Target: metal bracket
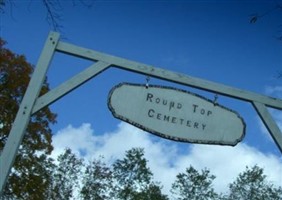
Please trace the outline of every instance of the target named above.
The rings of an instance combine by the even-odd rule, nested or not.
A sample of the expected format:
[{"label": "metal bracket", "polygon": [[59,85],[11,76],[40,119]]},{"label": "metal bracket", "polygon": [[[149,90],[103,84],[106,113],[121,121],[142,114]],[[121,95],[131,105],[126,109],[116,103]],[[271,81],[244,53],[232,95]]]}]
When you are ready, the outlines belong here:
[{"label": "metal bracket", "polygon": [[[22,101],[12,128],[0,158],[0,196],[1,194],[14,161],[15,157],[29,121],[30,115],[49,105],[97,75],[101,73],[110,67],[114,67],[156,78],[207,91],[252,103],[255,109],[263,121],[273,138],[282,154],[282,135],[275,121],[273,120],[266,107],[282,110],[282,100],[231,87],[221,84],[197,78],[151,66],[106,54],[89,49],[84,48],[71,44],[59,41],[59,34],[54,32],[50,32],[26,92]],[[55,51],[90,60],[96,62],[88,68],[62,84],[56,88],[50,91],[43,96],[39,97],[38,96],[45,78],[47,70]]]}]

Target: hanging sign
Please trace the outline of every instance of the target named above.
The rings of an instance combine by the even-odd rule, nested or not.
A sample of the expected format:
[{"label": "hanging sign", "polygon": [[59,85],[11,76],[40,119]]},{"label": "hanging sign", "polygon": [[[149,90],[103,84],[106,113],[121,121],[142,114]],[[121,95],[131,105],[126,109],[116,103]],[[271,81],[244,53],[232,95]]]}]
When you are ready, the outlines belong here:
[{"label": "hanging sign", "polygon": [[109,93],[108,102],[108,106],[114,117],[124,121],[146,131],[167,139],[185,142],[208,144],[212,144],[229,145],[234,146],[243,139],[245,132],[245,124],[243,119],[235,112],[201,96],[190,92],[169,87],[159,86],[148,86],[136,84],[122,83],[113,88]]}]

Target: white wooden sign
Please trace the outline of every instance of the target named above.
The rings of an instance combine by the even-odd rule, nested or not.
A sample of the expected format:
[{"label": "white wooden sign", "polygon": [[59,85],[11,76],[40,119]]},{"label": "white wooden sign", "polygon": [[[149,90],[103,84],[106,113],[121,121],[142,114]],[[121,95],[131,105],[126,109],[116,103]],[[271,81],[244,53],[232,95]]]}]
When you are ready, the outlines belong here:
[{"label": "white wooden sign", "polygon": [[116,86],[110,91],[108,101],[108,106],[113,115],[117,118],[129,123],[146,131],[165,138],[178,141],[196,143],[228,145],[235,145],[242,140],[245,134],[245,123],[238,113],[213,102],[203,97],[193,93],[169,87],[157,86],[149,86],[134,84],[123,83]]}]

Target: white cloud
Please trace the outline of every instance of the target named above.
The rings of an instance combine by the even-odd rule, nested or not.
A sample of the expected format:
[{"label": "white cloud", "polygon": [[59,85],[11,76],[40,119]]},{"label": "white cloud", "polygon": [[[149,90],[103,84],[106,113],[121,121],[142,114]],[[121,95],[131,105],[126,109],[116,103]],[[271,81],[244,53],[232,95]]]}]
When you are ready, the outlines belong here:
[{"label": "white cloud", "polygon": [[191,165],[199,170],[206,168],[210,169],[211,173],[217,177],[213,183],[217,192],[225,192],[228,188],[228,184],[235,180],[238,174],[243,171],[247,165],[252,166],[256,164],[263,167],[267,176],[274,184],[282,186],[282,159],[272,155],[267,155],[243,143],[239,144],[235,147],[203,145],[185,145],[162,139],[157,139],[149,134],[126,123],[120,123],[115,131],[99,135],[95,134],[90,124],[83,124],[79,127],[72,127],[71,125],[59,131],[53,138],[54,150],[52,156],[56,157],[67,147],[71,148],[77,154],[87,159],[97,158],[101,155],[105,156],[105,161],[110,163],[117,158],[122,158],[126,150],[136,147],[141,147],[145,149],[145,155],[149,162],[149,166],[153,172],[156,181],[160,181],[164,186],[164,192],[169,193],[171,185],[178,173],[182,172]]},{"label": "white cloud", "polygon": [[268,95],[275,97],[282,98],[282,86],[266,86],[265,89],[265,93]]},{"label": "white cloud", "polygon": [[[268,108],[269,112],[273,119],[276,123],[280,130],[282,130],[282,111],[275,109]],[[258,116],[256,119],[259,127],[260,129],[260,134],[261,132],[264,136],[264,137],[268,139],[268,140],[273,142],[273,141],[272,137],[270,133],[266,128],[266,127],[262,121]]]},{"label": "white cloud", "polygon": [[[265,94],[275,98],[282,98],[282,86],[266,86],[265,89]],[[276,123],[280,130],[282,130],[282,111],[277,109],[269,108],[268,109],[268,110],[271,115],[273,119]],[[257,120],[260,130],[260,131],[268,140],[273,141],[273,140],[269,132],[266,128],[261,119],[258,116]]]},{"label": "white cloud", "polygon": [[270,179],[275,183],[281,185],[282,179],[282,161],[278,158],[271,155],[266,155],[247,145],[242,143],[234,147],[209,146],[205,145],[193,145],[192,151],[190,153],[187,157],[190,160],[187,162],[179,162],[184,166],[190,163],[194,166],[199,170],[206,167],[212,171],[210,172],[218,177],[214,180],[214,185],[217,191],[223,191],[227,189],[227,185],[233,181],[234,181],[238,174],[244,170],[246,166],[250,166],[257,165],[264,168],[265,172]]},{"label": "white cloud", "polygon": [[71,148],[75,153],[79,155],[81,151],[82,152],[91,153],[94,149],[95,151],[95,146],[92,145],[95,144],[98,139],[98,138],[93,135],[93,131],[90,124],[82,124],[79,128],[75,128],[70,125],[63,129],[57,132],[57,133],[53,138],[53,139],[52,143],[55,148],[53,152],[52,153],[52,157],[56,158],[58,155],[64,152],[65,148]]}]

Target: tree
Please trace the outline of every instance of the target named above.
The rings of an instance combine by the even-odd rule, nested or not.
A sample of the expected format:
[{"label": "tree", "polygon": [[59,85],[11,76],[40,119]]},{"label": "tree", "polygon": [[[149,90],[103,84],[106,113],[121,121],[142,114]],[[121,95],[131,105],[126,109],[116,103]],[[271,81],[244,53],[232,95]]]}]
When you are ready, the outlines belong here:
[{"label": "tree", "polygon": [[[273,12],[278,12],[282,13],[282,3],[276,2],[276,6],[275,4],[271,9],[267,10],[263,13],[256,13],[251,15],[250,18],[249,22],[252,24],[258,23],[257,22],[257,21],[267,16],[268,15],[275,13]],[[282,41],[281,29],[279,32],[279,35],[276,36],[276,40],[277,39],[280,41]],[[280,78],[282,77],[282,72],[278,70],[277,75],[274,76],[279,79]],[[279,24],[280,29],[282,26],[282,24]],[[281,20],[280,21],[281,23]]]},{"label": "tree", "polygon": [[210,175],[210,171],[206,169],[202,170],[201,174],[195,169],[191,166],[187,168],[185,173],[180,173],[176,176],[176,180],[175,181],[172,185],[171,192],[176,199],[181,200],[203,200],[218,199],[218,195],[217,195],[212,187],[212,182],[215,178],[215,176],[214,175]]},{"label": "tree", "polygon": [[147,188],[147,189],[137,195],[136,196],[134,199],[139,200],[169,200],[169,197],[168,199],[167,195],[162,194],[161,188],[162,190],[162,186],[158,185],[161,183],[151,183]]},{"label": "tree", "polygon": [[[4,190],[4,195],[12,195],[16,198],[25,198],[27,196],[33,197],[35,193],[42,193],[45,184],[42,178],[44,174],[48,174],[47,169],[43,168],[39,171],[35,166],[43,166],[51,161],[42,154],[50,154],[53,149],[51,142],[52,142],[52,135],[50,125],[56,122],[56,115],[51,112],[49,108],[45,108],[30,117],[31,118],[24,137],[15,160],[14,165],[8,178],[8,181]],[[2,151],[7,140],[9,133],[23,97],[28,85],[33,70],[33,66],[27,62],[25,57],[22,55],[17,55],[5,47],[5,42],[0,37],[0,118],[0,152]],[[41,95],[49,91],[49,87],[47,81],[45,81],[40,94]],[[32,184],[37,187],[29,185]]]},{"label": "tree", "polygon": [[[54,168],[54,164],[52,158],[47,158],[46,154],[43,154],[38,158],[36,163],[33,163],[32,172],[26,171],[18,175],[11,176],[6,189],[1,199],[1,200],[8,199],[49,199],[49,192],[48,188],[49,188],[52,182],[52,176],[53,178],[52,172]],[[27,180],[18,184],[19,180]],[[28,180],[27,179],[28,176]]]},{"label": "tree", "polygon": [[51,185],[49,189],[49,197],[46,199],[55,199],[53,200],[62,199],[66,200],[68,199],[72,199],[74,196],[74,191],[79,191],[79,180],[81,176],[81,170],[83,166],[83,160],[78,158],[77,157],[70,149],[66,149],[64,153],[60,155],[59,156],[57,160],[58,162],[57,166],[53,169],[53,177]]},{"label": "tree", "polygon": [[157,184],[152,181],[153,175],[147,165],[147,161],[144,157],[144,149],[138,148],[134,148],[128,151],[127,151],[124,159],[118,159],[113,165],[113,172],[114,178],[117,184],[116,187],[116,196],[118,199],[131,200],[151,200],[149,199],[156,200],[167,199],[167,197],[161,194],[161,187]]},{"label": "tree", "polygon": [[[63,27],[61,23],[62,19],[62,15],[63,7],[61,6],[61,2],[63,1],[57,0],[41,0],[42,3],[46,10],[46,19],[48,23],[54,31],[62,32],[61,31],[62,27]],[[78,3],[82,5],[87,8],[91,8],[93,6],[93,2],[92,0],[86,1],[88,0],[72,0],[73,7],[74,6]],[[16,5],[16,4],[14,1],[10,0],[0,0],[0,13],[5,13],[5,7],[7,6],[7,2],[12,7]]]},{"label": "tree", "polygon": [[111,199],[114,195],[112,170],[108,167],[107,167],[105,163],[101,161],[101,158],[100,160],[96,160],[92,161],[89,165],[86,166],[86,169],[83,176],[82,183],[82,188],[80,192],[82,199],[89,200],[98,200]]},{"label": "tree", "polygon": [[[258,13],[252,14],[249,21],[251,24],[255,24],[258,20],[263,18],[277,11],[282,11],[282,3],[280,3],[276,2],[276,6],[275,4],[271,9],[267,10],[263,13]],[[276,37],[278,40],[282,41],[282,35],[280,35]],[[280,25],[281,27],[281,24]]]},{"label": "tree", "polygon": [[274,187],[274,185],[266,181],[266,175],[264,175],[263,171],[264,170],[256,165],[251,168],[247,167],[246,166],[246,170],[242,173],[240,173],[236,180],[232,183],[229,185],[230,193],[227,197],[226,199],[233,200],[238,200],[236,199],[245,200],[250,200],[248,199],[257,200],[282,200],[282,188],[280,187]]}]

